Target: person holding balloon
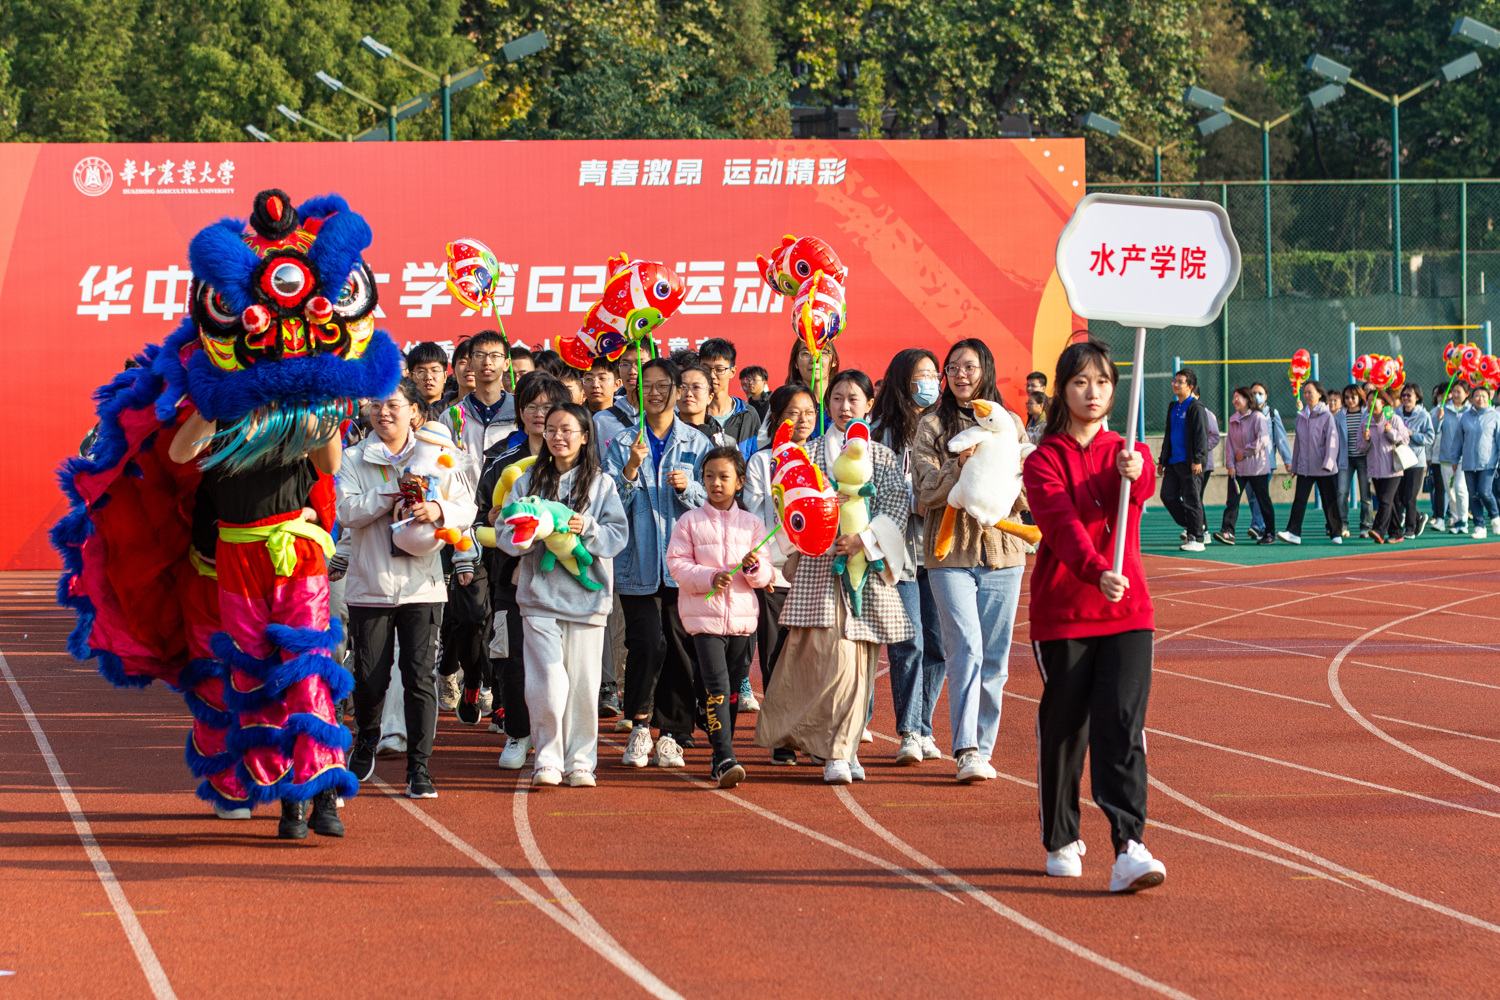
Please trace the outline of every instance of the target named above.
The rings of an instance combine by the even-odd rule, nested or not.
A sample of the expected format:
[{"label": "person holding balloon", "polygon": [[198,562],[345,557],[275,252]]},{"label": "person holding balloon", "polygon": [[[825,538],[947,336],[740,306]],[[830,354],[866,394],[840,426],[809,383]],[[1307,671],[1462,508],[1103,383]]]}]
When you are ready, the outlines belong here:
[{"label": "person holding balloon", "polygon": [[1275,539],[1274,509],[1269,492],[1269,479],[1274,456],[1271,452],[1270,418],[1256,406],[1251,388],[1239,387],[1234,390],[1232,397],[1235,412],[1230,415],[1226,447],[1226,462],[1230,470],[1226,503],[1220,531],[1214,534],[1214,538],[1224,544],[1235,545],[1235,529],[1241,495],[1252,496],[1268,518],[1257,542],[1270,545]]},{"label": "person holding balloon", "polygon": [[1469,502],[1467,483],[1462,471],[1461,422],[1463,414],[1468,411],[1469,386],[1464,380],[1458,380],[1435,387],[1432,414],[1437,438],[1429,456],[1434,463],[1434,529],[1462,535],[1467,529]]},{"label": "person holding balloon", "polygon": [[1378,499],[1378,510],[1369,535],[1377,544],[1400,542],[1403,538],[1401,523],[1395,519],[1398,508],[1396,497],[1405,476],[1398,452],[1399,446],[1411,442],[1411,432],[1396,411],[1398,402],[1395,391],[1388,386],[1377,390],[1371,402],[1369,419],[1362,434],[1368,443],[1367,466]]},{"label": "person holding balloon", "polygon": [[1435,430],[1429,414],[1421,404],[1421,389],[1415,384],[1407,384],[1400,389],[1401,405],[1397,412],[1410,433],[1409,443],[1417,462],[1402,472],[1402,481],[1396,493],[1393,527],[1401,528],[1405,536],[1416,538],[1425,531],[1429,518],[1419,512],[1417,499],[1428,470],[1429,450],[1435,439]]},{"label": "person holding balloon", "polygon": [[1493,494],[1497,466],[1500,462],[1500,412],[1491,407],[1491,389],[1482,383],[1475,386],[1471,394],[1472,407],[1460,420],[1460,442],[1462,467],[1470,500],[1471,513],[1474,527],[1470,537],[1484,540],[1490,531],[1500,533],[1500,510]]},{"label": "person holding balloon", "polygon": [[1336,484],[1339,477],[1340,453],[1344,438],[1339,426],[1323,401],[1325,393],[1319,381],[1309,379],[1302,384],[1302,395],[1305,405],[1297,417],[1291,469],[1297,478],[1293,503],[1286,530],[1276,532],[1276,537],[1289,544],[1300,545],[1302,524],[1309,496],[1315,486],[1323,502],[1331,542],[1339,546],[1343,541],[1343,509],[1337,502]]}]

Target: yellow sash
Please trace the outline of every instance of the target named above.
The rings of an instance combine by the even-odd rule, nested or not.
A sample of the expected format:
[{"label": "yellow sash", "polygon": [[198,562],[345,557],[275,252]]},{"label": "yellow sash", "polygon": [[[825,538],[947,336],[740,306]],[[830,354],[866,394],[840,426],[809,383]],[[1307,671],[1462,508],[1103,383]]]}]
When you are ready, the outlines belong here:
[{"label": "yellow sash", "polygon": [[264,540],[277,576],[290,577],[297,564],[295,537],[307,538],[320,544],[326,557],[332,557],[336,551],[335,543],[329,534],[319,526],[298,518],[269,525],[242,527],[219,527],[219,540],[231,543],[245,543]]}]

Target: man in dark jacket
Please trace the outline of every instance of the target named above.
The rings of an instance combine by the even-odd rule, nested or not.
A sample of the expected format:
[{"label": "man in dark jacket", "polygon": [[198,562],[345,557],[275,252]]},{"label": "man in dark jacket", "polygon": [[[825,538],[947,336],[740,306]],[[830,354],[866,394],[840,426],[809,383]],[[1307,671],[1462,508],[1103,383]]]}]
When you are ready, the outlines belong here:
[{"label": "man in dark jacket", "polygon": [[699,345],[698,360],[710,376],[711,393],[706,412],[741,450],[747,460],[755,451],[762,418],[758,411],[730,393],[736,375],[736,347],[730,342],[721,338],[711,338]]},{"label": "man in dark jacket", "polygon": [[1160,497],[1162,504],[1188,535],[1180,550],[1192,552],[1204,551],[1204,522],[1199,477],[1204,471],[1209,449],[1209,431],[1206,410],[1196,396],[1197,378],[1191,370],[1184,368],[1174,374],[1172,382],[1173,400],[1168,409],[1167,424],[1158,464],[1162,471]]}]

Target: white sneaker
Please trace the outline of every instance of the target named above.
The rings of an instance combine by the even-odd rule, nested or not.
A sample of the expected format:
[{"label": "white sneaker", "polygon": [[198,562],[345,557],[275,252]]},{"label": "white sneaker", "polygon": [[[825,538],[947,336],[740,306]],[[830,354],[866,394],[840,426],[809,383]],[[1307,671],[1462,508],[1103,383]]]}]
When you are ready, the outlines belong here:
[{"label": "white sneaker", "polygon": [[533,739],[529,736],[523,739],[508,738],[505,748],[499,758],[498,765],[500,769],[511,770],[517,770],[524,766],[526,759],[533,746]]},{"label": "white sneaker", "polygon": [[1474,528],[1474,529],[1471,533],[1470,537],[1474,539],[1483,539],[1487,538],[1487,529],[1482,525],[1481,525]]},{"label": "white sneaker", "polygon": [[959,758],[956,780],[962,783],[968,784],[995,779],[996,772],[989,762],[981,757],[976,750],[965,751]]},{"label": "white sneaker", "polygon": [[932,736],[922,736],[920,738],[923,760],[934,760],[941,759],[942,755],[940,750]]},{"label": "white sneaker", "polygon": [[1335,536],[1330,539],[1330,543],[1337,545],[1343,545],[1343,536]]},{"label": "white sneaker", "polygon": [[613,732],[619,734],[630,733],[634,727],[634,720],[623,716],[614,723]]},{"label": "white sneaker", "polygon": [[[1300,535],[1296,535],[1284,530],[1278,531],[1276,537],[1283,542],[1294,545],[1301,545],[1301,540]],[[1335,539],[1335,541],[1341,541],[1341,539]]]},{"label": "white sneaker", "polygon": [[[860,739],[860,743],[874,743],[874,737],[868,728],[864,728]],[[1500,531],[1500,527],[1497,527],[1496,531]]]},{"label": "white sneaker", "polygon": [[760,709],[759,702],[755,695],[748,677],[746,677],[741,684],[738,693],[738,711],[744,713],[758,713]]},{"label": "white sneaker", "polygon": [[1187,532],[1185,530],[1179,533],[1179,541],[1186,541],[1188,538]]},{"label": "white sneaker", "polygon": [[213,807],[216,817],[222,820],[248,820],[252,818],[251,810],[247,807],[226,808],[216,802]]},{"label": "white sneaker", "polygon": [[652,762],[659,768],[681,768],[685,766],[682,750],[675,740],[670,735],[663,735],[657,740],[655,756]]},{"label": "white sneaker", "polygon": [[1190,539],[1179,546],[1180,551],[1193,552],[1200,552],[1205,551],[1205,547],[1204,543],[1194,539]]},{"label": "white sneaker", "polygon": [[851,783],[853,779],[850,766],[848,761],[830,759],[825,763],[823,777],[825,783],[842,785]]},{"label": "white sneaker", "polygon": [[1495,533],[1500,534],[1500,515],[1494,518],[1491,518],[1488,526],[1490,531]]},{"label": "white sneaker", "polygon": [[1428,526],[1430,530],[1433,530],[1440,533],[1446,530],[1445,520],[1442,518],[1434,518]]},{"label": "white sneaker", "polygon": [[492,690],[488,688],[482,687],[478,699],[478,708],[481,715],[488,715],[492,713],[494,706],[494,695]]},{"label": "white sneaker", "polygon": [[439,689],[438,704],[441,711],[454,711],[461,696],[461,671],[453,674],[439,677]]},{"label": "white sneaker", "polygon": [[564,777],[564,782],[570,787],[596,787],[596,781],[594,775],[590,772],[581,769],[568,772]]},{"label": "white sneaker", "polygon": [[1465,533],[1465,525],[1462,523],[1456,523],[1449,529],[1451,534],[1457,535],[1461,535]]},{"label": "white sneaker", "polygon": [[1056,851],[1048,852],[1046,864],[1046,874],[1055,877],[1081,877],[1082,873],[1081,859],[1086,853],[1086,846],[1082,840],[1077,840]]},{"label": "white sneaker", "polygon": [[406,738],[399,734],[393,734],[380,740],[377,746],[376,752],[377,756],[391,756],[405,754],[408,748]]},{"label": "white sneaker", "polygon": [[553,767],[543,767],[533,772],[532,787],[555,787],[561,785],[562,777],[560,769]]},{"label": "white sneaker", "polygon": [[1125,851],[1118,855],[1112,869],[1110,892],[1134,892],[1160,885],[1164,880],[1166,870],[1163,863],[1155,859],[1145,847],[1137,841],[1130,840]]},{"label": "white sneaker", "polygon": [[622,764],[638,768],[647,766],[650,761],[653,743],[649,728],[643,726],[632,729],[630,740],[622,757]]},{"label": "white sneaker", "polygon": [[895,758],[897,764],[905,766],[918,764],[923,760],[924,756],[920,738],[915,733],[902,734],[900,745]]},{"label": "white sneaker", "polygon": [[866,780],[865,770],[856,755],[848,761],[850,774],[854,781],[862,781]]},{"label": "white sneaker", "polygon": [[499,721],[492,718],[488,726],[488,732],[495,734],[502,734],[504,730],[502,725]]}]

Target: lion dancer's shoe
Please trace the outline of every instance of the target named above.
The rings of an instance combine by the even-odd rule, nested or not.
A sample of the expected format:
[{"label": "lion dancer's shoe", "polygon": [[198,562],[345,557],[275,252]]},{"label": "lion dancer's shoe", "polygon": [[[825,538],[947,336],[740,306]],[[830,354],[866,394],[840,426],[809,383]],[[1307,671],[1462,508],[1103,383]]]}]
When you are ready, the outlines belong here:
[{"label": "lion dancer's shoe", "polygon": [[[217,557],[223,632],[213,638],[213,651],[228,664],[229,681],[223,697],[238,718],[227,739],[227,750],[241,755],[235,771],[251,803],[279,800],[298,805],[283,807],[283,827],[288,809],[296,813],[289,836],[306,833],[296,821],[304,816],[302,804],[316,799],[314,813],[321,816],[323,800],[356,795],[359,783],[344,765],[351,738],[348,730],[336,722],[335,705],[352,690],[353,676],[328,655],[342,638],[339,624],[330,624],[325,553],[333,550],[328,535],[293,512],[246,525],[221,524]],[[326,835],[342,836],[326,822],[314,827]]]}]

